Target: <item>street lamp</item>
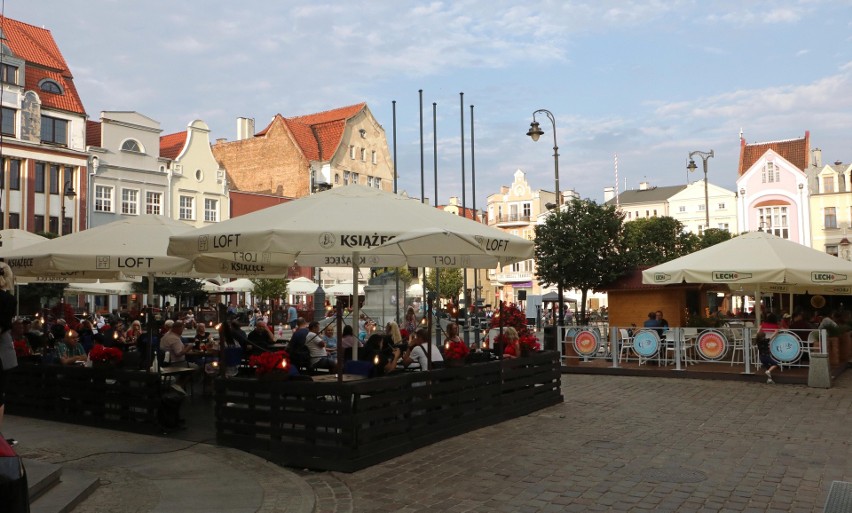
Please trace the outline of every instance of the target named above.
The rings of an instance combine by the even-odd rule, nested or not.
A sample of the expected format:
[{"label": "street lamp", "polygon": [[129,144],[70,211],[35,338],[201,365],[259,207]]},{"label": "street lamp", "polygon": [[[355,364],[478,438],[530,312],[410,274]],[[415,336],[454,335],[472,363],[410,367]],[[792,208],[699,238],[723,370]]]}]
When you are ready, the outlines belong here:
[{"label": "street lamp", "polygon": [[714,152],[711,148],[710,152],[695,151],[689,152],[689,162],[686,168],[691,172],[695,171],[697,167],[693,159],[696,154],[702,159],[703,163],[704,178],[705,198],[705,213],[706,219],[705,230],[709,228],[710,223],[709,206],[708,179],[707,181],[708,166],[707,162],[709,158],[714,157]]},{"label": "street lamp", "polygon": [[76,193],[73,188],[71,181],[66,181],[64,185],[64,189],[63,194],[61,198],[61,216],[59,230],[59,236],[64,235],[65,216],[66,210],[65,202],[66,198],[73,200],[74,197],[76,197]]},{"label": "street lamp", "polygon": [[[555,179],[555,187],[556,203],[555,207],[558,211],[562,204],[562,201],[559,184],[559,158],[556,130],[556,123],[554,115],[549,110],[543,109],[538,109],[532,113],[533,119],[526,135],[530,137],[533,141],[537,141],[544,133],[536,119],[536,114],[544,114],[551,122],[553,129],[553,151]],[[561,281],[557,284],[558,299],[559,305],[558,322],[559,326],[564,325],[563,303],[564,297],[564,291]]]}]

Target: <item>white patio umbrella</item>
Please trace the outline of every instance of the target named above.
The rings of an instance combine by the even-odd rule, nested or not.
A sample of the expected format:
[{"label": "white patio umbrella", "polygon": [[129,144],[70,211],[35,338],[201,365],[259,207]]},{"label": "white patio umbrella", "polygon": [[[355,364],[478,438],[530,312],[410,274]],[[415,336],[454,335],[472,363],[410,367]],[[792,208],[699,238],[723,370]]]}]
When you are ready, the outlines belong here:
[{"label": "white patio umbrella", "polygon": [[318,284],[305,277],[298,277],[288,282],[287,287],[287,292],[292,295],[301,295],[312,294],[318,289]]},{"label": "white patio umbrella", "polygon": [[0,257],[4,257],[7,253],[16,249],[47,241],[48,239],[44,237],[28,231],[17,229],[0,230]]},{"label": "white patio umbrella", "polygon": [[[345,281],[328,287],[325,291],[327,295],[340,296],[347,296],[352,295],[353,291],[353,285],[351,281]],[[364,285],[358,284],[357,291],[358,295],[364,295]]]},{"label": "white patio umbrella", "polygon": [[96,282],[94,283],[72,283],[67,286],[64,293],[71,294],[105,294],[128,295],[133,293],[133,282]]},{"label": "white patio umbrella", "polygon": [[222,292],[221,286],[213,282],[206,280],[198,279],[201,284],[202,291],[209,293],[217,293]]},{"label": "white patio umbrella", "polygon": [[255,286],[253,282],[249,279],[245,278],[241,278],[222,284],[221,287],[221,292],[232,292],[236,293],[245,292],[253,292]]},{"label": "white patio umbrella", "polygon": [[[763,232],[750,232],[710,247],[642,271],[644,284],[711,283],[724,283],[733,288],[748,287],[755,291],[755,297],[760,298],[761,290],[770,288],[774,291],[792,292],[801,291],[815,292],[830,291],[852,286],[852,263],[788,240]],[[760,311],[758,307],[756,321],[760,323]]]},{"label": "white patio umbrella", "polygon": [[[379,267],[404,265],[407,260],[396,248],[374,249],[401,235],[411,232],[447,232],[477,241],[483,251],[491,255],[493,263],[509,264],[533,257],[533,242],[392,193],[357,185],[336,188],[197,229],[189,233],[172,236],[168,254],[192,259],[198,271],[219,271],[223,266],[267,274],[271,266],[290,266],[296,263],[307,266],[338,267],[353,267],[353,277],[357,277],[359,266]],[[434,245],[432,254],[418,256],[439,266],[464,267],[465,263],[458,259],[452,265],[441,257],[452,253],[452,246],[461,242],[446,237],[448,247]],[[358,319],[358,303],[355,301],[353,316]],[[355,285],[357,278],[353,278],[353,294],[358,295]],[[481,265],[471,260],[471,266]],[[368,256],[363,253],[372,250]]]}]

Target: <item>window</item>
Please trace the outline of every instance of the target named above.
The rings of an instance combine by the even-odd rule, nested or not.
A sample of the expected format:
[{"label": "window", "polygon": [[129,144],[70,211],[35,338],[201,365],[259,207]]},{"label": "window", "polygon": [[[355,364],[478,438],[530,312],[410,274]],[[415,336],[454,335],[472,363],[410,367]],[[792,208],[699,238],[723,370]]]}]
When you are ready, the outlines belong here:
[{"label": "window", "polygon": [[632,214],[631,216],[632,213],[628,211],[627,214],[627,218],[630,219],[632,218]]},{"label": "window", "polygon": [[55,164],[51,164],[49,167],[49,190],[50,194],[59,194],[59,166]]},{"label": "window", "polygon": [[348,185],[350,182],[350,176],[352,174],[348,171],[344,171],[343,176],[343,185]]},{"label": "window", "polygon": [[823,186],[823,193],[831,193],[835,192],[834,181],[834,176],[826,176],[822,178]]},{"label": "window", "polygon": [[63,145],[67,145],[67,121],[42,115],[41,118],[41,141],[44,143]]},{"label": "window", "polygon": [[523,216],[525,220],[529,220],[531,216],[531,203],[523,203],[522,206]]},{"label": "window", "polygon": [[39,86],[41,91],[50,93],[55,94],[62,94],[62,89],[57,82],[52,80],[46,79],[41,82]]},{"label": "window", "polygon": [[700,204],[698,207],[698,211],[703,212],[706,210],[704,204]]},{"label": "window", "polygon": [[99,185],[95,185],[95,197],[94,210],[97,212],[113,212],[113,187]]},{"label": "window", "polygon": [[10,213],[9,216],[9,228],[12,229],[20,229],[20,214],[18,213]]},{"label": "window", "polygon": [[679,206],[678,211],[678,212],[683,213],[687,212],[686,211],[686,206]]},{"label": "window", "polygon": [[366,149],[364,148],[360,148],[360,157],[361,161],[366,161]]},{"label": "window", "polygon": [[788,207],[784,206],[776,206],[772,207],[757,208],[759,226],[765,231],[785,239],[789,239],[788,211]]},{"label": "window", "polygon": [[198,182],[202,182],[204,177],[203,171],[201,169],[197,169],[195,173],[195,177]]},{"label": "window", "polygon": [[646,210],[645,215],[646,218],[649,218],[650,216],[650,211],[648,210]]},{"label": "window", "polygon": [[68,234],[72,233],[73,229],[73,223],[72,218],[66,216],[63,220],[62,234]]},{"label": "window", "polygon": [[717,228],[722,230],[729,231],[729,223],[718,223]]},{"label": "window", "polygon": [[0,80],[5,83],[18,84],[18,67],[11,64],[4,63],[0,65]]},{"label": "window", "polygon": [[49,224],[48,231],[52,233],[58,234],[59,232],[59,218],[55,216],[51,216],[50,218],[49,216]]},{"label": "window", "polygon": [[334,178],[334,183],[335,185],[339,185],[340,183],[340,175],[339,173],[335,173]]},{"label": "window", "polygon": [[121,191],[121,213],[129,215],[138,215],[138,195],[139,191],[135,189],[129,189],[123,188]]},{"label": "window", "polygon": [[142,152],[141,147],[137,140],[129,139],[122,143],[121,150],[122,151],[141,153]]},{"label": "window", "polygon": [[20,190],[21,174],[21,160],[14,159],[9,161],[9,190]]},{"label": "window", "polygon": [[16,110],[11,108],[3,107],[0,116],[0,123],[3,135],[15,137],[16,135]]},{"label": "window", "polygon": [[371,157],[372,164],[376,165],[377,163],[377,152],[372,150]]},{"label": "window", "polygon": [[180,196],[179,201],[179,220],[195,220],[194,211],[194,198],[190,196]]},{"label": "window", "polygon": [[719,210],[725,210],[726,208],[726,203],[722,202],[723,203],[718,203],[717,208]]},{"label": "window", "polygon": [[68,189],[73,189],[74,179],[74,168],[70,166],[66,166],[64,170],[64,177],[62,181],[63,187],[63,193],[67,192]]},{"label": "window", "polygon": [[160,215],[162,211],[162,199],[163,193],[158,192],[147,191],[146,194],[146,213],[154,215]]},{"label": "window", "polygon": [[839,256],[838,245],[826,245],[826,253],[833,256],[837,257]]},{"label": "window", "polygon": [[354,160],[355,158],[355,149],[354,145],[350,145],[349,148],[349,153],[350,159]]},{"label": "window", "polygon": [[836,207],[826,207],[824,210],[824,227],[827,229],[837,229],[837,224]]},{"label": "window", "polygon": [[653,217],[657,217],[657,211],[655,208],[653,211]]},{"label": "window", "polygon": [[352,172],[354,173],[351,173],[351,183],[356,184],[360,183],[359,182],[359,175],[360,174]]},{"label": "window", "polygon": [[218,200],[205,198],[204,220],[208,222],[218,222]]},{"label": "window", "polygon": [[374,182],[373,184],[374,188],[379,189],[381,189],[381,178],[377,177],[374,177]]},{"label": "window", "polygon": [[34,215],[34,232],[45,232],[45,219],[43,215]]},{"label": "window", "polygon": [[37,162],[35,168],[34,189],[36,193],[45,193],[45,168],[46,164],[41,162]]}]

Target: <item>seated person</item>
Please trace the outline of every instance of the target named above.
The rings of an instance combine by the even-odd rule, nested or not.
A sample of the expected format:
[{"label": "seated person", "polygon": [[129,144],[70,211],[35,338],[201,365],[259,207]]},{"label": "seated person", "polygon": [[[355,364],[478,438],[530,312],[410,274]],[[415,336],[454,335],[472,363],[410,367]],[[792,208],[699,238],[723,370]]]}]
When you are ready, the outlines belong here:
[{"label": "seated person", "polygon": [[404,354],[400,355],[401,349],[394,349],[394,367],[400,358],[406,369],[424,371],[430,369],[429,350],[429,345],[432,344],[431,353],[431,365],[434,369],[443,365],[443,357],[439,350],[431,343],[428,329],[424,328],[420,328],[410,335],[408,350]]},{"label": "seated person", "polygon": [[181,336],[184,330],[184,325],[182,321],[175,321],[168,332],[161,337],[160,342],[160,350],[166,353],[168,362],[167,365],[176,366],[188,366],[185,356],[192,346],[184,344]]},{"label": "seated person", "polygon": [[24,326],[22,318],[13,318],[10,333],[17,358],[32,355],[32,350],[29,341],[24,331]]},{"label": "seated person", "polygon": [[197,349],[201,350],[203,345],[205,350],[207,348],[211,345],[212,339],[210,333],[208,333],[203,323],[199,323],[196,328],[195,336],[193,340],[194,346]]},{"label": "seated person", "polygon": [[351,325],[346,325],[343,329],[340,346],[343,352],[344,360],[351,360],[354,347],[357,343],[360,349],[361,345],[360,341],[354,336],[354,331]]},{"label": "seated person", "polygon": [[142,335],[142,331],[141,322],[135,319],[131,324],[130,328],[125,332],[124,339],[124,343],[126,348],[135,347],[138,342],[139,337]]},{"label": "seated person", "polygon": [[80,338],[80,343],[88,354],[95,342],[95,335],[93,325],[88,319],[84,319],[81,323],[77,331]]},{"label": "seated person", "polygon": [[88,358],[83,347],[79,342],[79,334],[74,330],[68,330],[62,341],[57,344],[57,352],[59,360],[62,365],[71,365],[80,362],[85,362]]},{"label": "seated person", "polygon": [[779,329],[778,321],[777,316],[773,313],[769,313],[766,317],[761,323],[759,327],[759,333],[764,333],[768,339],[771,339],[776,333]]},{"label": "seated person", "polygon": [[334,364],[336,364],[337,358],[337,340],[334,334],[334,327],[332,324],[328,324],[323,331],[321,335],[325,344],[325,347],[328,359]]},{"label": "seated person", "polygon": [[307,334],[305,343],[309,351],[311,360],[311,369],[331,369],[333,365],[327,354],[325,347],[325,343],[320,333],[320,324],[316,321],[312,321],[308,326],[309,333]]},{"label": "seated person", "polygon": [[372,334],[365,343],[363,350],[359,354],[359,359],[363,361],[372,362],[374,366],[371,377],[376,377],[389,374],[398,370],[397,365],[399,358],[394,355],[394,345],[388,344],[384,336],[380,334]]},{"label": "seated person", "polygon": [[258,321],[255,326],[255,329],[247,335],[247,339],[248,343],[255,347],[252,351],[252,353],[256,354],[263,351],[272,351],[271,345],[275,343],[275,342],[272,332],[267,327],[266,322]]}]

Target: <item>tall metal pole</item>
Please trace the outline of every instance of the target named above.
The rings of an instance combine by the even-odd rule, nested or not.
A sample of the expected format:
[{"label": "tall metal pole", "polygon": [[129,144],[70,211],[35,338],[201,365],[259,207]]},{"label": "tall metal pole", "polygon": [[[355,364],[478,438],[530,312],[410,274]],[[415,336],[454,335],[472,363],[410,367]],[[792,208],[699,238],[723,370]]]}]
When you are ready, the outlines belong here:
[{"label": "tall metal pole", "polygon": [[[392,108],[393,158],[393,172],[394,176],[393,187],[394,194],[398,194],[397,150],[397,131],[396,108],[396,100],[392,100]],[[400,303],[405,300],[400,298],[400,285],[399,270],[398,267],[395,271],[395,285],[396,309],[395,322],[399,325],[401,321],[401,312]]]},{"label": "tall metal pole", "polygon": [[[434,206],[437,208],[439,204],[438,179],[437,135],[437,103],[433,102],[433,155],[434,177]],[[436,301],[435,308],[437,317],[436,332],[436,345],[441,346],[441,336],[440,313],[441,308],[440,301],[440,268],[435,267],[435,274]]]},{"label": "tall metal pole", "polygon": [[[420,122],[419,126],[420,132],[420,163],[421,185],[421,203],[425,203],[425,189],[424,166],[424,151],[423,128],[423,90],[419,89],[419,112]],[[425,277],[426,269],[424,266],[421,276],[420,274],[421,281],[422,305],[426,305],[426,282]]]},{"label": "tall metal pole", "polygon": [[[465,158],[464,135],[464,93],[460,91],[460,120],[461,176],[462,192],[461,213],[462,217],[466,217],[466,196],[465,173]],[[470,303],[470,295],[468,292],[467,268],[463,268],[463,295],[464,299],[463,332],[463,339],[466,345],[469,345],[468,314],[468,310]]]},{"label": "tall metal pole", "polygon": [[[474,126],[474,105],[470,104],[470,121],[471,167],[472,185],[471,189],[472,205],[472,211],[474,216],[474,220],[478,222],[477,218],[475,176],[475,149]],[[480,347],[480,338],[479,309],[478,274],[479,270],[475,268],[473,278],[473,303],[475,308],[476,316],[474,320],[477,324],[474,328],[474,341],[476,349]]]}]

